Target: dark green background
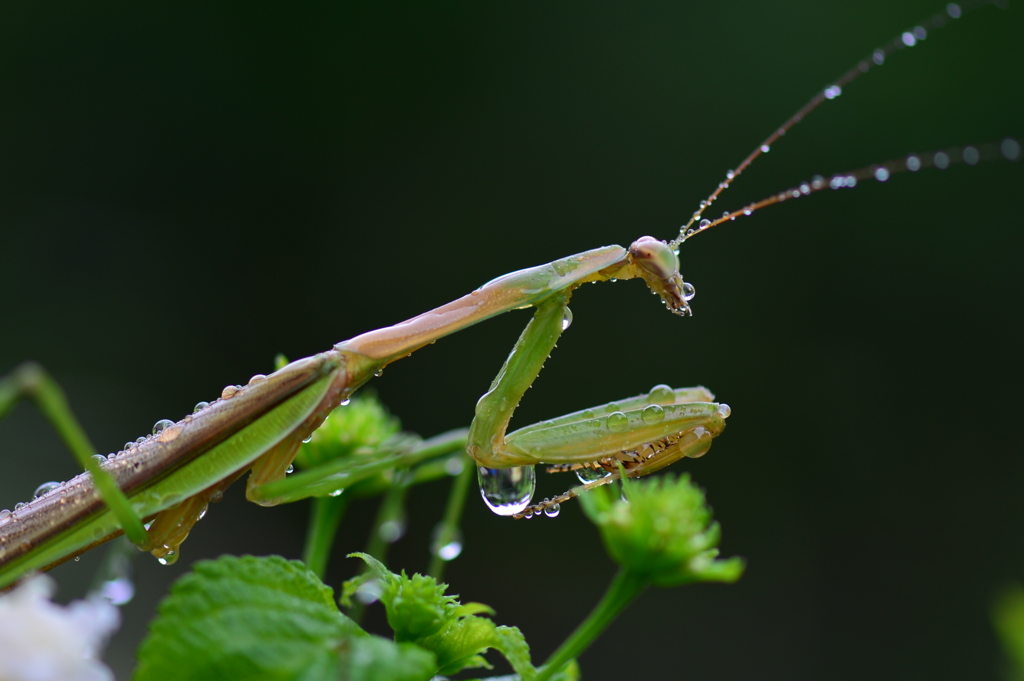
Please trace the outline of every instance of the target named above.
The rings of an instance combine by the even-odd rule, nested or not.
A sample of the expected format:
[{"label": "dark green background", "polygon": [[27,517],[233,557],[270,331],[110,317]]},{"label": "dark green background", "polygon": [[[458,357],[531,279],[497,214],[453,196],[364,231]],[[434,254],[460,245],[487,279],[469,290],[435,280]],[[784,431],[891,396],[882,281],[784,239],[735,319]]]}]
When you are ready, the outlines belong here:
[{"label": "dark green background", "polygon": [[[879,45],[943,7],[940,1],[791,2],[493,5],[175,6],[4,2],[0,15],[0,373],[26,358],[40,360],[60,379],[98,447],[105,452],[270,367],[275,352],[299,357],[453,299],[499,274],[646,234],[669,238],[729,169],[817,90]],[[738,585],[647,592],[581,660],[586,679],[683,676],[694,679],[996,679],[1002,660],[987,618],[993,593],[1008,580],[1024,581],[1024,450],[1020,307],[1024,167],[1003,162],[899,177],[772,208],[686,243],[682,271],[697,288],[693,319],[673,318],[636,282],[584,288],[573,299],[575,321],[517,415],[518,425],[644,391],[657,383],[707,385],[734,408],[728,430],[704,460],[677,465],[704,486],[724,528],[724,554],[746,556],[750,569]],[[715,207],[734,208],[809,178],[919,151],[1024,134],[1024,6],[980,9],[891,59],[790,132]],[[519,625],[542,660],[593,605],[614,569],[575,505],[554,520],[518,522],[491,516],[474,496],[466,511],[466,551],[446,575],[462,598],[494,605],[498,622]],[[373,386],[410,429],[429,435],[465,424],[528,316],[523,311],[466,331],[390,368]],[[299,554],[305,507],[258,509],[235,491],[197,527],[173,569],[138,560],[140,590],[109,656],[122,679],[158,597],[191,560],[231,552]],[[32,408],[22,407],[0,426],[0,507],[28,498],[37,483],[73,476],[74,463]],[[395,549],[392,568],[424,569],[426,536],[439,515],[443,486],[412,494],[409,537]],[[356,568],[339,557],[364,545],[371,505],[349,516],[329,578],[335,585]],[[61,568],[62,597],[80,594],[96,562],[91,555]],[[544,481],[540,495],[561,491],[563,479]]]}]

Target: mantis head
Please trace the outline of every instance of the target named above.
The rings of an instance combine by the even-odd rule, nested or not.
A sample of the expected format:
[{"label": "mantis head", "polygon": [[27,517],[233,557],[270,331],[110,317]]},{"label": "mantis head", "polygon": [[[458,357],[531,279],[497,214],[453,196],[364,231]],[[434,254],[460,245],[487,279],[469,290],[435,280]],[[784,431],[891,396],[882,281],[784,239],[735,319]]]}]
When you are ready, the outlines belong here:
[{"label": "mantis head", "polygon": [[665,242],[649,236],[642,236],[629,247],[629,258],[638,275],[642,277],[652,291],[660,296],[670,311],[681,316],[693,315],[688,302],[695,294],[694,288],[691,284],[684,282],[679,270],[679,261],[677,252]]}]

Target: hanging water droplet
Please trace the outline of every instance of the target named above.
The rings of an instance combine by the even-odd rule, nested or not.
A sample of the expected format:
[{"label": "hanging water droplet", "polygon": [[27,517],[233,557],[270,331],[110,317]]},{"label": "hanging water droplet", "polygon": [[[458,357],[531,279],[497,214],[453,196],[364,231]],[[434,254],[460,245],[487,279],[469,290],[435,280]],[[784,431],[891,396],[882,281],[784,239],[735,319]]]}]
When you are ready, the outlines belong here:
[{"label": "hanging water droplet", "polygon": [[563,332],[568,329],[572,323],[573,319],[573,315],[569,307],[565,307],[563,312],[562,327]]},{"label": "hanging water droplet", "polygon": [[551,505],[544,509],[544,514],[548,517],[553,518],[558,516],[560,512],[560,504],[556,503]]},{"label": "hanging water droplet", "polygon": [[884,182],[888,180],[890,176],[890,173],[888,169],[884,167],[878,167],[874,172],[874,176],[876,180],[880,182]]},{"label": "hanging water droplet", "polygon": [[61,486],[61,482],[47,482],[38,486],[34,492],[33,499],[38,499],[42,497]]},{"label": "hanging water droplet", "polygon": [[950,159],[949,155],[943,152],[937,152],[934,156],[933,160],[934,166],[942,170],[943,170],[949,167],[950,163]]},{"label": "hanging water droplet", "polygon": [[248,385],[253,385],[266,380],[266,375],[261,374],[257,374],[252,376],[249,380]]},{"label": "hanging water droplet", "polygon": [[575,471],[578,478],[583,484],[602,479],[612,474],[610,472],[602,468],[591,468],[587,467],[578,469]]},{"label": "hanging water droplet", "polygon": [[976,147],[968,146],[963,149],[962,157],[965,163],[969,165],[976,165],[980,160],[980,153]]},{"label": "hanging water droplet", "polygon": [[312,433],[301,441],[305,444],[310,442],[313,438],[313,434]]},{"label": "hanging water droplet", "polygon": [[173,550],[169,550],[163,555],[158,557],[157,559],[160,564],[166,566],[172,565],[178,561],[179,555],[178,551]]},{"label": "hanging water droplet", "polygon": [[695,287],[688,282],[684,282],[682,289],[683,298],[686,302],[692,300],[695,296]]},{"label": "hanging water droplet", "polygon": [[1005,138],[1000,144],[1000,152],[1007,160],[1014,161],[1019,160],[1021,153],[1021,146],[1019,142],[1012,138]]},{"label": "hanging water droplet", "polygon": [[341,495],[344,491],[344,488],[339,488],[329,493],[328,496],[333,497],[337,497]]},{"label": "hanging water droplet", "polygon": [[294,472],[295,469],[293,464],[289,464],[288,468],[286,470],[286,474],[290,474]]},{"label": "hanging water droplet", "polygon": [[727,179],[731,180],[734,179],[735,175],[735,171],[731,169],[730,169],[726,171],[726,175]]},{"label": "hanging water droplet", "polygon": [[624,413],[617,411],[612,413],[608,416],[606,421],[608,429],[614,432],[620,432],[626,429],[628,425],[628,418]]},{"label": "hanging water droplet", "polygon": [[158,434],[167,428],[174,425],[174,421],[167,419],[161,419],[155,423],[152,429],[152,433],[155,435]]},{"label": "hanging water droplet", "polygon": [[351,400],[351,398],[347,398],[341,401],[339,406],[346,406],[350,404]]},{"label": "hanging water droplet", "polygon": [[74,558],[74,562],[79,562],[80,560],[80,556],[75,556]]},{"label": "hanging water droplet", "polygon": [[529,465],[509,468],[496,468],[478,467],[478,479],[481,495],[488,507],[498,515],[509,516],[519,513],[529,505],[535,489],[536,481],[534,467]]},{"label": "hanging water droplet", "polygon": [[196,404],[194,408],[193,413],[197,413],[209,406],[209,402],[201,401]]},{"label": "hanging water droplet", "polygon": [[664,410],[660,405],[652,404],[644,408],[641,413],[641,417],[644,422],[645,423],[650,425],[658,423],[664,420],[665,414]]},{"label": "hanging water droplet", "polygon": [[704,230],[702,229],[707,229],[711,224],[711,220],[705,218],[700,221],[699,225],[699,229]]},{"label": "hanging water droplet", "polygon": [[728,418],[731,414],[731,407],[727,404],[723,403],[719,405],[718,412],[722,418]]},{"label": "hanging water droplet", "polygon": [[760,147],[760,151],[763,153],[768,153],[770,150],[770,146],[766,144],[765,144]]},{"label": "hanging water droplet", "polygon": [[456,527],[450,528],[446,538],[443,541],[442,534],[445,529],[446,525],[442,522],[436,525],[433,531],[430,548],[432,553],[444,561],[451,561],[461,554],[463,547],[463,539],[460,530]]},{"label": "hanging water droplet", "polygon": [[670,404],[675,402],[675,392],[671,387],[665,384],[660,384],[655,386],[649,391],[648,398],[648,402],[652,404]]}]

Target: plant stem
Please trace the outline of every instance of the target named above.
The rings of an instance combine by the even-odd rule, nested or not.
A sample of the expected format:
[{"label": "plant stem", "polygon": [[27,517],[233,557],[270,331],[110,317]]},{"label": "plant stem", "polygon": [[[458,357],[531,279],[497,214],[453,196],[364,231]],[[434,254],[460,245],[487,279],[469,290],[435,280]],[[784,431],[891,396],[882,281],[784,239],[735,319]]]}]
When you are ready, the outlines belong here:
[{"label": "plant stem", "polygon": [[324,581],[327,564],[336,533],[348,501],[347,495],[335,497],[318,497],[313,499],[310,521],[307,533],[303,556],[303,560],[309,569],[315,573],[320,579]]},{"label": "plant stem", "polygon": [[612,581],[601,600],[590,614],[549,658],[539,671],[534,681],[547,681],[569,661],[579,656],[604,630],[621,612],[630,603],[640,594],[647,585],[647,581],[626,568],[621,568]]},{"label": "plant stem", "polygon": [[441,583],[445,565],[447,561],[441,557],[441,548],[448,545],[459,530],[459,525],[465,500],[476,465],[473,460],[466,455],[463,459],[463,469],[453,482],[445,514],[439,529],[436,541],[432,541],[431,550],[432,555],[427,574]]}]

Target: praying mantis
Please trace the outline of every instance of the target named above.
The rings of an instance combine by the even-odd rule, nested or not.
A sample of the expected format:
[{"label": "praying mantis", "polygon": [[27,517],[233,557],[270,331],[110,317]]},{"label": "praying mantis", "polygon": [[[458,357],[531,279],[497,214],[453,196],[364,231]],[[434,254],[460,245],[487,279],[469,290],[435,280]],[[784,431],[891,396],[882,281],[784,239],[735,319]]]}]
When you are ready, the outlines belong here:
[{"label": "praying mantis", "polygon": [[[704,403],[709,406],[703,407],[709,411],[705,414],[709,420],[707,423],[713,427],[709,429],[712,434],[716,434],[720,429],[720,425],[718,421],[721,417],[720,406],[708,401]],[[561,324],[565,314],[559,308],[555,307],[555,303],[551,303],[552,307],[545,310],[546,317],[545,318],[547,324],[552,327]],[[583,261],[592,258],[596,259],[603,264],[605,261],[600,261],[600,257],[609,256],[609,262],[618,263],[621,259],[617,251],[612,259],[612,254],[607,253],[586,255],[593,252],[588,252],[579,255]],[[507,460],[495,459],[488,459],[492,452],[488,451],[483,454],[486,463],[497,465],[509,463]],[[395,356],[414,349],[410,344],[409,346],[401,346],[393,353],[387,356],[388,361]],[[376,366],[371,362],[369,367],[363,370],[364,377],[367,378],[376,370]],[[339,389],[335,397],[340,398],[343,396],[345,389],[353,386],[355,382],[346,385],[346,388]],[[570,264],[577,264],[566,260],[553,261],[560,264],[561,262],[563,267],[568,268]],[[631,432],[640,432],[636,429],[640,427],[638,423],[635,424],[631,423],[628,429]],[[498,421],[507,420],[505,417],[509,414],[504,410],[501,415],[497,418]],[[284,466],[279,462],[274,473],[279,475]],[[490,435],[496,431],[492,428],[485,428],[485,435]],[[587,451],[587,455],[593,459],[595,452],[591,451],[588,447],[584,447]],[[546,356],[546,352],[538,353],[534,359],[538,358],[543,359],[541,355]],[[485,450],[489,449],[485,443],[481,443],[477,445]],[[300,433],[296,431],[293,435],[296,439],[300,435],[305,435],[305,432]],[[619,275],[619,278],[626,278],[626,274],[631,274],[631,272]],[[230,400],[226,400],[224,404],[231,404]],[[516,303],[524,303],[524,300],[520,300]],[[512,462],[518,462],[518,459],[513,459]],[[661,276],[662,280],[669,277]],[[492,292],[488,292],[486,295],[490,296]],[[372,358],[379,361],[382,358]],[[534,347],[543,347],[541,344]],[[586,278],[577,280],[575,281],[582,281]],[[693,427],[706,427],[702,425]],[[584,254],[588,257],[583,258]],[[549,267],[556,267],[552,265]],[[642,437],[649,437],[645,435]]]}]

